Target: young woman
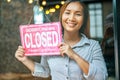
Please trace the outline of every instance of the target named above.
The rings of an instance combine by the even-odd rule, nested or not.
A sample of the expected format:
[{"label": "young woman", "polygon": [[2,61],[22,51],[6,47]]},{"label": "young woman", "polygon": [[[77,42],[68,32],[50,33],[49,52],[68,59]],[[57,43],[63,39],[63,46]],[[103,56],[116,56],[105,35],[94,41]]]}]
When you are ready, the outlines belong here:
[{"label": "young woman", "polygon": [[24,56],[24,48],[23,50],[22,46],[19,46],[14,56],[26,66],[28,67],[34,76],[47,77],[51,75],[52,79],[53,80],[106,80],[107,76],[107,72],[105,63],[103,58],[101,49],[98,41],[92,40],[93,39],[88,39],[84,33],[84,31],[86,27],[88,16],[88,12],[85,7],[81,2],[77,0],[72,0],[74,1],[69,1],[64,4],[61,8],[60,13],[60,20],[63,30],[63,42],[61,42],[58,46],[60,50],[61,55],[57,56],[42,56],[41,59],[41,63],[38,63],[31,60]]}]

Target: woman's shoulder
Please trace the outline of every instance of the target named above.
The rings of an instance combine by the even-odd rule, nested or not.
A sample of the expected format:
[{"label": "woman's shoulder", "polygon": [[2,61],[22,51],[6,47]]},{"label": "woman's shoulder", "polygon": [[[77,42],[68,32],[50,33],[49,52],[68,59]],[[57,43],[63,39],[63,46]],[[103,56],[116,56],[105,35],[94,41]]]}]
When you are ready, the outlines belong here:
[{"label": "woman's shoulder", "polygon": [[100,42],[94,39],[90,38],[89,38],[90,43],[98,43]]},{"label": "woman's shoulder", "polygon": [[89,39],[90,45],[94,47],[94,46],[99,47],[100,47],[100,45],[99,41],[93,39]]},{"label": "woman's shoulder", "polygon": [[86,37],[86,35],[82,34],[82,36],[84,40],[82,40],[87,42],[85,43],[88,43],[92,45],[95,44],[99,44],[99,41],[96,40],[91,38]]}]

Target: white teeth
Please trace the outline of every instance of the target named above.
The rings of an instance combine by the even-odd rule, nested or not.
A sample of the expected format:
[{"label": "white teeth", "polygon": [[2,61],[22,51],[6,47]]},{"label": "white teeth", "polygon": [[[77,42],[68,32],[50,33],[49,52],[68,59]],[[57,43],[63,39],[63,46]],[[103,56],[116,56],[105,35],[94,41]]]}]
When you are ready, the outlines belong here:
[{"label": "white teeth", "polygon": [[72,23],[68,23],[68,24],[70,27],[74,27],[76,25]]}]

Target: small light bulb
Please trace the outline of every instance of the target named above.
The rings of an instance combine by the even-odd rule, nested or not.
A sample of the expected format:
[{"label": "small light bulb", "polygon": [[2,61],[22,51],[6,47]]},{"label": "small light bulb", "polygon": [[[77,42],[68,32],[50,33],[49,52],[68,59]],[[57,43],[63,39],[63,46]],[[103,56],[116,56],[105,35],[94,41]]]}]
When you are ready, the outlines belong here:
[{"label": "small light bulb", "polygon": [[12,1],[11,0],[7,0],[8,3]]},{"label": "small light bulb", "polygon": [[33,0],[29,0],[29,2],[27,3],[32,4],[33,2]]},{"label": "small light bulb", "polygon": [[66,1],[61,1],[62,6],[65,2]]},{"label": "small light bulb", "polygon": [[49,10],[45,10],[47,11],[44,13],[49,14]]},{"label": "small light bulb", "polygon": [[60,8],[60,5],[56,5],[55,8],[58,9]]},{"label": "small light bulb", "polygon": [[45,6],[46,5],[46,1],[42,1],[42,5]]}]

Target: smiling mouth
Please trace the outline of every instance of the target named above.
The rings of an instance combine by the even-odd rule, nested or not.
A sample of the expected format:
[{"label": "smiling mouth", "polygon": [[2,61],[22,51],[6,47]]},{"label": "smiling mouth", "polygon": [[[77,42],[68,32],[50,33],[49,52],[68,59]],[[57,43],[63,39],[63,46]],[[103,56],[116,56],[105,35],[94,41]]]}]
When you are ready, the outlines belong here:
[{"label": "smiling mouth", "polygon": [[69,23],[69,21],[67,24],[69,27],[73,27],[77,24],[73,23]]}]

